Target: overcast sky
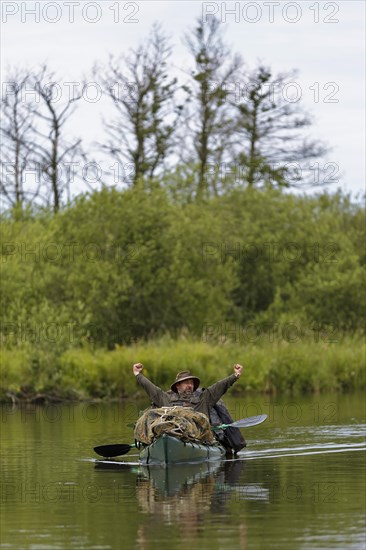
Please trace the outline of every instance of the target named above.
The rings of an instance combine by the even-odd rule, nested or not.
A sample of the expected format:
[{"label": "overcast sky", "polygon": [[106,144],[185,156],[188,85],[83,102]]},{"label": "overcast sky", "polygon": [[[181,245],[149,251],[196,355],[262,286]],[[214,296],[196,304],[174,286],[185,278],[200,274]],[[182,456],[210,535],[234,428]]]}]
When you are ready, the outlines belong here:
[{"label": "overcast sky", "polygon": [[[59,82],[79,81],[90,76],[90,70],[95,61],[105,61],[110,53],[119,54],[138,44],[147,34],[154,21],[159,21],[171,37],[174,48],[172,59],[178,70],[188,67],[189,57],[182,42],[183,33],[193,26],[197,17],[205,17],[212,12],[222,23],[225,38],[232,50],[241,54],[248,67],[254,68],[259,61],[268,65],[276,72],[297,69],[296,86],[304,107],[314,118],[311,136],[325,141],[333,150],[321,161],[319,176],[320,181],[333,176],[334,181],[327,186],[330,191],[340,187],[354,195],[365,192],[365,168],[364,157],[365,143],[364,110],[365,88],[365,5],[364,1],[310,2],[305,1],[291,2],[269,1],[243,2],[155,1],[118,2],[106,0],[95,2],[81,0],[71,1],[14,2],[1,0],[2,49],[1,60],[3,91],[8,69],[16,66],[35,67],[44,62],[57,73]],[[103,101],[91,102],[93,90],[91,86],[89,98],[84,98],[84,105],[74,122],[91,141],[97,139],[100,131],[101,112],[105,107]]]}]

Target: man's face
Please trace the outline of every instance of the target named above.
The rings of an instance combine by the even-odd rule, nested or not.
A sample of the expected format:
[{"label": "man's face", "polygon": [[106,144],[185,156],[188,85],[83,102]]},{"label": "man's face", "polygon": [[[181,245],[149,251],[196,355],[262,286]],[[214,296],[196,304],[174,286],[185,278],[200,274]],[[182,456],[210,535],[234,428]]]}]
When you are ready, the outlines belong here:
[{"label": "man's face", "polygon": [[193,379],[190,378],[188,379],[177,383],[176,386],[178,393],[187,395],[192,393],[194,389],[194,383]]}]

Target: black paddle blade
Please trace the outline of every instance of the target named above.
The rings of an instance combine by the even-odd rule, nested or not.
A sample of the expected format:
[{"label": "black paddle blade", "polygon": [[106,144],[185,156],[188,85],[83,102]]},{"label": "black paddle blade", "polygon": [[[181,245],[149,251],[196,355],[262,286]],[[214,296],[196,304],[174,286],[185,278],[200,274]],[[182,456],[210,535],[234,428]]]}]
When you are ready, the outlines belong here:
[{"label": "black paddle blade", "polygon": [[251,417],[250,417],[231,423],[230,426],[239,428],[242,427],[248,427],[257,425],[263,422],[267,419],[267,415],[265,414],[261,414],[263,415],[259,415]]},{"label": "black paddle blade", "polygon": [[101,456],[108,458],[123,455],[128,453],[135,445],[123,444],[114,444],[108,445],[98,446],[94,448],[94,451]]}]

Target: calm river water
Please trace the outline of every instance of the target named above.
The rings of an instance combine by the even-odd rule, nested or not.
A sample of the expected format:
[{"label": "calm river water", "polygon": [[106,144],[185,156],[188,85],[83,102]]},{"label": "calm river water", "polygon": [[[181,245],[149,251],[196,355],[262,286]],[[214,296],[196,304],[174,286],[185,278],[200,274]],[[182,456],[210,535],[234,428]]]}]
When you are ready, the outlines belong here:
[{"label": "calm river water", "polygon": [[235,419],[266,412],[269,417],[265,423],[242,431],[249,443],[238,460],[192,466],[181,466],[167,469],[140,467],[134,450],[125,456],[126,465],[118,470],[96,468],[93,447],[100,444],[133,442],[132,429],[128,426],[148,403],[94,404],[90,403],[21,408],[1,407],[1,518],[0,549],[91,549],[96,550],[211,549],[365,549],[365,400],[362,394],[332,395],[270,399],[266,397],[225,398],[226,403]]}]

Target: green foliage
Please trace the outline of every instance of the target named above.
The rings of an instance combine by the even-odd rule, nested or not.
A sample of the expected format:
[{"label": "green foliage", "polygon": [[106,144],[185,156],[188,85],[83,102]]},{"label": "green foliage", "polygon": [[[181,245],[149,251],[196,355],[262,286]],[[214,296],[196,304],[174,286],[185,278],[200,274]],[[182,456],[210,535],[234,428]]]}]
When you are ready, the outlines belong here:
[{"label": "green foliage", "polygon": [[[349,367],[333,358],[334,371],[324,364],[314,382],[310,362],[286,352],[286,344],[306,338],[318,343],[331,344],[341,342],[346,333],[360,335],[364,332],[366,301],[363,281],[365,256],[362,246],[364,211],[341,194],[312,197],[290,195],[277,190],[235,190],[205,203],[174,201],[170,192],[161,188],[147,189],[140,185],[125,191],[107,190],[82,197],[55,217],[46,213],[2,221],[2,247],[1,340],[5,352],[4,389],[31,383],[36,389],[56,388],[87,395],[120,396],[132,389],[120,373],[134,361],[135,348],[129,346],[139,344],[147,364],[153,356],[157,383],[166,383],[171,357],[161,339],[164,335],[178,341],[173,346],[180,366],[213,369],[212,382],[219,373],[215,368],[217,353],[222,365],[238,359],[238,350],[231,355],[231,343],[241,345],[254,344],[259,367],[254,380],[249,377],[248,387],[265,390],[284,389],[301,390],[358,386],[360,380],[351,376]],[[259,340],[265,337],[271,342],[284,342],[284,348],[273,348],[273,358],[261,361]],[[104,362],[103,349],[116,350],[132,350],[128,360],[114,351],[108,357],[119,358],[115,366]],[[191,347],[178,339],[183,336],[195,339],[196,344]],[[207,343],[224,346],[222,354],[217,347],[205,347]],[[84,363],[84,353],[94,359]],[[14,351],[14,366],[8,360]]]},{"label": "green foliage", "polygon": [[40,393],[46,392],[66,398],[120,398],[136,394],[145,395],[136,384],[132,371],[132,364],[138,360],[145,365],[145,374],[156,384],[166,389],[170,387],[178,371],[189,369],[201,378],[201,385],[205,387],[231,374],[233,363],[240,362],[244,365],[244,373],[231,391],[238,394],[247,391],[297,394],[303,392],[310,392],[363,389],[365,385],[364,364],[365,347],[362,337],[347,337],[333,345],[308,339],[294,343],[279,341],[272,343],[265,339],[259,344],[241,345],[237,343],[213,344],[182,338],[177,340],[166,337],[161,339],[131,346],[118,346],[115,350],[69,349],[57,358],[43,350],[36,353],[34,349],[3,350],[1,365],[1,396],[9,391],[16,395],[22,386],[29,387]]}]

